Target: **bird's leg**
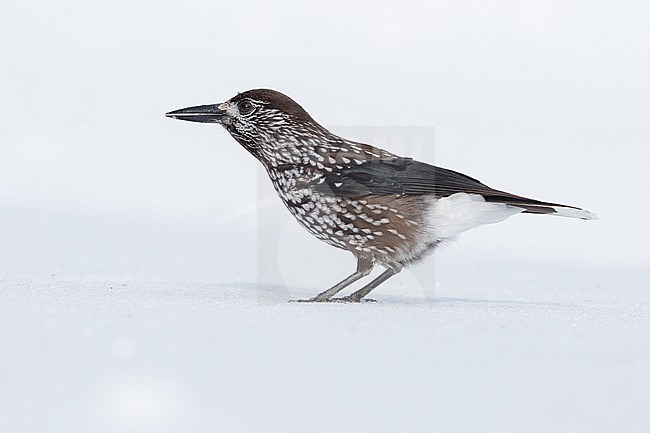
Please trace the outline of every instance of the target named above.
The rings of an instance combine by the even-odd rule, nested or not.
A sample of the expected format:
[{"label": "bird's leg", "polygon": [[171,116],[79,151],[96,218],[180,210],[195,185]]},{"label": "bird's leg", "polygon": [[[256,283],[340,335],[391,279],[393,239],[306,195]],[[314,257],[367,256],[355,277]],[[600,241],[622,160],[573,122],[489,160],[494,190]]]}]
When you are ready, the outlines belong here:
[{"label": "bird's leg", "polygon": [[295,302],[329,302],[333,296],[354,282],[367,275],[371,272],[374,266],[374,259],[370,256],[358,256],[357,267],[355,272],[343,280],[332,287],[309,299],[303,300],[298,300]]},{"label": "bird's leg", "polygon": [[389,267],[381,274],[375,279],[362,288],[346,297],[333,299],[333,301],[342,302],[361,302],[365,296],[382,283],[402,270],[402,265],[398,264],[393,264]]}]

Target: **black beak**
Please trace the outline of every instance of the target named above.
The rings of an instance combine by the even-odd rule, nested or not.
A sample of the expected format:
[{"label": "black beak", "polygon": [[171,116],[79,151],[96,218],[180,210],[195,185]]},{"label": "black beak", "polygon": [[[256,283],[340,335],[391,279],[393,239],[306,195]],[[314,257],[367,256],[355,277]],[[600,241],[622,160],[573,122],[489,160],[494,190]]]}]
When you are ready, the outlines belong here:
[{"label": "black beak", "polygon": [[221,104],[215,104],[213,105],[205,105],[186,108],[166,113],[166,117],[194,122],[211,123],[221,123],[226,114],[225,110],[221,110],[217,107]]}]

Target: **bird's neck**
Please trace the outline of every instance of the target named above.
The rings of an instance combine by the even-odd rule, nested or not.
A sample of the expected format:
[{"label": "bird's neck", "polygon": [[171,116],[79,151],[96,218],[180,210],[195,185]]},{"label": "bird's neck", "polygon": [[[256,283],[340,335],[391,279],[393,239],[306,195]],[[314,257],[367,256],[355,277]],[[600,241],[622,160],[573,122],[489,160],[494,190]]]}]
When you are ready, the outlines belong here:
[{"label": "bird's neck", "polygon": [[298,135],[295,130],[286,131],[267,136],[258,135],[259,141],[254,145],[246,148],[268,169],[276,169],[280,167],[301,166],[324,168],[335,154],[347,146],[348,141],[332,134],[323,128],[322,130],[312,131]]},{"label": "bird's neck", "polygon": [[347,166],[353,166],[368,160],[386,158],[396,156],[390,152],[362,143],[351,141],[333,134],[323,128],[316,131],[310,131],[310,133],[296,134],[294,130],[289,131],[285,134],[279,133],[271,135],[257,134],[255,142],[247,141],[233,134],[234,138],[248,151],[259,160],[268,171],[282,171],[288,169],[299,168],[302,172],[306,169],[329,172],[339,170]]}]

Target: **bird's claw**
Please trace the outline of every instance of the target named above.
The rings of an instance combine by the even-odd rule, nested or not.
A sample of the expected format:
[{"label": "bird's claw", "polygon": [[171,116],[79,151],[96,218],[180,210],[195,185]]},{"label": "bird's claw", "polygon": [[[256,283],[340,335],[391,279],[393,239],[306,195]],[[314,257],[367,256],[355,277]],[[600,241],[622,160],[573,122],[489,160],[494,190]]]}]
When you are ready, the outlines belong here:
[{"label": "bird's claw", "polygon": [[347,297],[337,298],[333,298],[330,300],[331,302],[346,303],[358,303],[367,302],[374,303],[378,302],[374,299],[366,298],[360,298],[349,296],[345,296]]},{"label": "bird's claw", "polygon": [[325,299],[325,298],[314,297],[307,299],[297,299],[288,301],[291,303],[323,303],[327,302],[344,303],[354,303],[369,302],[374,303],[378,302],[374,299],[366,298],[359,298],[350,296],[346,296],[347,297]]},{"label": "bird's claw", "polygon": [[314,297],[307,299],[298,299],[288,301],[291,303],[312,303],[327,302],[331,302],[329,301],[331,300],[323,298]]}]

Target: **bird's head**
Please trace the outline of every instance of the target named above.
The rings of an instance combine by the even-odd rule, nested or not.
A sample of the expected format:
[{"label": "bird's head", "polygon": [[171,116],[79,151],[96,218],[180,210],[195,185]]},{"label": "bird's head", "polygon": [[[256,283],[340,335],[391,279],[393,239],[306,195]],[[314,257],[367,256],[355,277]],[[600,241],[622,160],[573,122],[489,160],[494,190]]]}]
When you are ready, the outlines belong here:
[{"label": "bird's head", "polygon": [[315,122],[307,112],[297,103],[287,96],[277,91],[266,89],[256,89],[240,93],[223,103],[190,107],[166,113],[167,117],[195,122],[220,124],[244,147],[258,158],[262,158],[262,154],[277,151],[277,146],[282,147],[301,140],[308,140],[315,135],[321,135],[328,132]]}]

